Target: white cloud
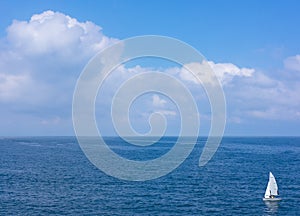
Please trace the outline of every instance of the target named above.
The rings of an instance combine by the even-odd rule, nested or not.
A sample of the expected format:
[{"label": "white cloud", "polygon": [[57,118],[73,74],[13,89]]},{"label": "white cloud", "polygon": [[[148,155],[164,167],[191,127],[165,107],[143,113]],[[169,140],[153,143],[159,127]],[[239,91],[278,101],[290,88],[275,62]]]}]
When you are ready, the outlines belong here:
[{"label": "white cloud", "polygon": [[61,118],[57,116],[49,119],[44,119],[39,122],[43,125],[52,125],[50,124],[56,125],[60,123],[61,122]]},{"label": "white cloud", "polygon": [[241,118],[236,116],[231,116],[233,117],[229,117],[227,118],[227,122],[228,122],[236,124],[241,124],[242,123],[242,119]]},{"label": "white cloud", "polygon": [[[240,124],[247,122],[246,118],[273,119],[283,119],[287,120],[300,118],[299,117],[300,98],[298,96],[300,93],[300,88],[297,81],[292,85],[291,83],[273,78],[264,72],[244,67],[240,68],[231,63],[219,63],[209,62],[210,66],[214,68],[218,76],[217,76],[222,82],[228,107],[228,118],[230,123],[236,123]],[[184,68],[175,67],[162,70],[159,71],[152,68],[145,68],[141,66],[136,66],[130,68],[122,67],[121,74],[127,74],[127,77],[138,73],[149,72],[156,72],[167,73],[174,76],[178,76],[184,83],[190,90],[197,101],[198,104],[204,112],[209,113],[209,110],[206,110],[206,106],[202,104],[206,99],[197,97],[202,93],[200,88],[194,88],[194,84],[199,84],[192,74],[192,73]],[[174,112],[168,113],[169,104],[157,95],[152,95],[152,105],[155,107],[163,107],[167,112],[164,112],[165,115],[174,115]],[[198,71],[205,71],[203,64],[193,63],[184,66],[190,69]],[[203,82],[211,83],[215,82],[214,78],[204,73],[199,73],[198,75]],[[118,83],[114,80],[107,86],[112,86],[113,83]],[[204,116],[202,112],[201,119]],[[119,78],[121,76],[114,76]]]},{"label": "white cloud", "polygon": [[284,65],[286,69],[296,71],[300,71],[300,55],[297,55],[289,57],[284,60]]},{"label": "white cloud", "polygon": [[247,113],[248,115],[256,118],[274,120],[300,120],[299,111],[298,111],[289,107],[275,106],[273,107],[268,107],[267,109],[263,109],[257,110],[256,109],[248,111]]},{"label": "white cloud", "polygon": [[292,82],[287,80],[280,80],[273,78],[262,72],[256,72],[250,79],[238,79],[233,81],[231,85],[225,86],[225,91],[228,107],[229,115],[234,116],[239,116],[242,120],[251,118],[277,120],[279,119],[284,120],[295,120],[299,119],[298,113],[300,105],[300,99],[298,95],[300,95],[300,81],[294,80]]},{"label": "white cloud", "polygon": [[[81,71],[90,58],[102,49],[116,42],[118,39],[111,38],[103,34],[101,27],[91,22],[81,22],[69,16],[62,13],[50,11],[46,11],[42,13],[33,15],[28,21],[22,20],[14,20],[10,26],[8,26],[6,36],[0,40],[0,106],[2,111],[8,110],[12,118],[26,116],[27,120],[31,115],[33,127],[41,127],[33,129],[33,134],[37,131],[43,131],[43,127],[48,128],[55,124],[56,129],[51,129],[51,131],[60,130],[59,128],[71,128],[71,110],[72,96],[76,81],[79,76]],[[52,119],[52,116],[59,116],[60,120],[57,118]],[[31,130],[26,127],[22,130]]]},{"label": "white cloud", "polygon": [[174,111],[170,110],[159,110],[155,112],[158,112],[164,115],[175,116],[178,114]]},{"label": "white cloud", "polygon": [[[215,78],[214,74],[210,73],[212,72],[207,62],[198,63],[194,62],[195,63],[190,63],[183,66],[185,67],[182,67],[179,75],[181,79],[195,83],[197,83],[200,81],[203,83],[208,83],[214,85],[216,81]],[[196,73],[196,76],[194,74],[192,73]]]},{"label": "white cloud", "polygon": [[231,63],[215,63],[212,61],[208,61],[208,62],[210,66],[216,74],[217,78],[221,81],[222,84],[226,84],[232,80],[234,76],[243,77],[251,77],[253,74],[255,70],[252,68],[240,68],[237,66]]},{"label": "white cloud", "polygon": [[[31,118],[39,125],[50,127],[54,124],[58,128],[63,122],[65,128],[68,123],[71,128],[71,104],[73,91],[76,80],[87,61],[98,51],[117,41],[117,39],[111,38],[103,34],[101,27],[91,22],[80,22],[74,18],[59,12],[46,11],[40,14],[34,14],[29,21],[21,21],[15,20],[7,29],[7,35],[1,42],[0,59],[0,102],[2,110],[7,110],[14,116],[21,116],[23,107],[26,113],[26,120],[30,119],[29,114],[40,115]],[[232,63],[216,63],[211,61],[201,63],[191,63],[184,66],[188,69],[194,69],[199,72],[197,76],[205,83],[213,84],[216,80],[212,74],[206,73],[208,65],[212,68],[224,89],[227,101],[229,122],[242,124],[250,118],[296,120],[300,120],[300,81],[297,76],[292,80],[276,78],[270,73],[252,68],[240,67]],[[193,75],[186,68],[176,67],[156,70],[152,68],[147,68],[138,65],[130,68],[122,66],[115,70],[117,74],[107,81],[108,92],[118,89],[123,81],[138,73],[149,72],[160,72],[169,74],[180,78],[190,89],[193,95],[199,98],[199,89],[194,87],[197,81]],[[146,101],[152,103],[153,109],[167,116],[178,116],[169,102],[156,95]],[[300,54],[284,59],[284,72],[300,71]],[[112,94],[104,94],[103,102],[108,98],[112,98]],[[18,109],[19,115],[15,115],[14,110],[11,109]],[[142,105],[139,109],[141,113],[145,111]],[[202,98],[197,103],[202,107]],[[205,109],[205,114],[211,111]],[[206,117],[202,113],[200,118]],[[67,124],[64,120],[68,119]]]},{"label": "white cloud", "polygon": [[59,12],[47,11],[40,14],[33,15],[29,21],[13,21],[12,25],[7,28],[7,38],[11,45],[20,52],[30,55],[52,54],[55,53],[62,57],[74,58],[78,56],[87,56],[89,57],[106,46],[116,41],[117,40],[109,38],[102,33],[100,27],[91,22],[78,22],[77,20]]},{"label": "white cloud", "polygon": [[[214,63],[213,61],[209,61],[205,62],[205,61],[200,64],[201,63],[192,63],[185,65],[184,65],[188,69],[186,69],[184,68],[181,69],[180,76],[183,80],[190,81],[194,83],[198,83],[197,80],[193,74],[190,71],[186,70],[189,69],[196,72],[197,72],[197,77],[204,83],[208,83],[213,84],[216,82],[215,77],[224,85],[228,84],[235,76],[240,77],[251,77],[255,71],[254,69],[250,68],[240,68],[237,66],[231,63]],[[211,73],[213,72],[214,74]]]},{"label": "white cloud", "polygon": [[0,52],[0,103],[10,102],[14,101],[18,103],[22,101],[23,106],[27,103],[34,105],[34,100],[40,107],[43,100],[45,106],[49,106],[48,102],[58,99],[57,104],[63,97],[66,103],[70,103],[72,98],[71,96],[76,80],[80,73],[82,68],[95,53],[117,41],[117,39],[107,37],[102,32],[100,27],[91,22],[80,22],[73,18],[62,13],[50,11],[46,11],[42,13],[33,15],[29,21],[22,21],[14,20],[12,24],[7,28],[7,34]]},{"label": "white cloud", "polygon": [[13,101],[17,99],[19,99],[19,97],[30,83],[30,78],[25,74],[16,75],[12,75],[8,74],[0,73],[0,101]]},{"label": "white cloud", "polygon": [[160,98],[159,95],[154,94],[152,97],[152,103],[154,107],[164,107],[167,102],[166,100]]},{"label": "white cloud", "polygon": [[254,110],[248,111],[248,114],[254,117],[266,119],[269,119],[276,118],[277,120],[278,116],[276,114],[276,109],[272,108],[270,108],[266,110]]}]

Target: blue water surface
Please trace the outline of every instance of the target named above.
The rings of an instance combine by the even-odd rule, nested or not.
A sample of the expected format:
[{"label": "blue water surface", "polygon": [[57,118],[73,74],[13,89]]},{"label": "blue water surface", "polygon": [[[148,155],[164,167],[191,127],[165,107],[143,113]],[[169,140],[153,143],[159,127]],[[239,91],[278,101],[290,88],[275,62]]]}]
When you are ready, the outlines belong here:
[{"label": "blue water surface", "polygon": [[[171,173],[161,178],[144,182],[133,182],[120,180],[105,174],[88,161],[74,137],[1,137],[0,142],[0,215],[300,215],[300,137],[228,137],[224,138],[218,150],[211,161],[204,167],[198,167],[199,156],[205,143],[206,138],[199,138],[196,146],[191,154],[183,164]],[[120,138],[109,137],[105,139],[112,150],[121,155],[133,160],[148,160],[161,156],[170,150],[176,141],[176,137],[164,137],[155,145],[141,148],[133,147]],[[273,172],[277,180],[282,201],[273,203],[264,203],[262,199],[267,183],[269,170]]]}]

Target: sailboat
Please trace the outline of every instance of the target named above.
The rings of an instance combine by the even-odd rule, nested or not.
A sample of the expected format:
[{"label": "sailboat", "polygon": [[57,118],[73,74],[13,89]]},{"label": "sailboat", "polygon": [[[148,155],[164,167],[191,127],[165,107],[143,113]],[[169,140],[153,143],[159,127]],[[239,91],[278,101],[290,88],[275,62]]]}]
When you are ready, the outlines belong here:
[{"label": "sailboat", "polygon": [[269,175],[269,179],[268,183],[263,200],[266,201],[280,201],[281,199],[281,198],[277,196],[279,196],[278,191],[278,187],[274,176],[270,171]]}]

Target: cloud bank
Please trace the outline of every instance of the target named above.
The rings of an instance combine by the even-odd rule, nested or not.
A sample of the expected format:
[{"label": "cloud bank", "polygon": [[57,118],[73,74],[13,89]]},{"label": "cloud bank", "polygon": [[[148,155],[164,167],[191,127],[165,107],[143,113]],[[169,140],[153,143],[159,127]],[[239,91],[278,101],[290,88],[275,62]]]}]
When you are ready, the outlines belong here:
[{"label": "cloud bank", "polygon": [[[27,21],[14,20],[7,29],[7,33],[0,43],[0,107],[2,122],[0,126],[3,130],[3,135],[9,134],[18,127],[17,133],[33,134],[35,132],[42,134],[56,134],[63,133],[72,134],[71,111],[72,94],[78,77],[81,71],[90,58],[102,49],[114,43],[119,40],[103,34],[101,27],[91,22],[82,22],[60,12],[46,11],[34,15]],[[270,71],[265,71],[252,68],[238,66],[230,62],[217,63],[213,61],[207,61],[208,65],[215,71],[216,76],[224,89],[227,101],[229,124],[242,124],[250,120],[257,119],[296,121],[300,119],[300,55],[294,55],[283,59],[284,68],[279,69],[282,73],[281,77],[274,77]],[[194,95],[200,95],[199,88],[194,88],[199,84],[192,75],[183,67],[173,67],[158,69],[137,65],[129,67],[120,66],[115,75],[107,83],[108,88],[100,105],[106,107],[104,100],[111,99],[113,92],[123,80],[135,74],[145,72],[161,72],[173,75],[185,83]],[[144,116],[143,108],[149,105],[148,111],[155,110],[173,118],[178,115],[168,101],[156,94],[152,94],[146,99],[150,102],[139,106],[140,116]],[[211,77],[205,73],[200,79],[205,82],[211,82]],[[186,67],[202,67],[196,63],[191,63]],[[109,115],[108,110],[102,112],[102,116]],[[198,105],[203,102],[200,97]]]}]

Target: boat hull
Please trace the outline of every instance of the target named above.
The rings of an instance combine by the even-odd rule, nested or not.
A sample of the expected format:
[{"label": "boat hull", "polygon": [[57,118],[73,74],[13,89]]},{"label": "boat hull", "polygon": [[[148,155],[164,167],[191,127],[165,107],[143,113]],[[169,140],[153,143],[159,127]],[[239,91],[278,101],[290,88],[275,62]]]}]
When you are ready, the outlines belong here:
[{"label": "boat hull", "polygon": [[272,202],[273,201],[279,201],[282,199],[278,197],[274,197],[276,198],[263,198],[263,201],[268,201]]}]

